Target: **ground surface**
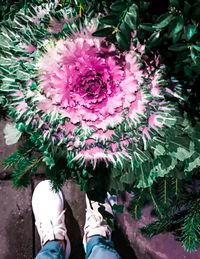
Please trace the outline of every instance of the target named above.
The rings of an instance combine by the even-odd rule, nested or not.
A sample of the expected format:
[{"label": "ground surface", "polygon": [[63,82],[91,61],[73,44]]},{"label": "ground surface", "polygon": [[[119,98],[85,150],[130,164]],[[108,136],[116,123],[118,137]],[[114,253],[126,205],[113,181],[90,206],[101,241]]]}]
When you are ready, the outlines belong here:
[{"label": "ground surface", "polygon": [[[32,259],[40,249],[40,243],[38,235],[34,225],[34,220],[31,208],[31,199],[34,186],[44,178],[39,176],[33,180],[31,185],[28,188],[14,189],[10,180],[0,180],[0,241],[0,259]],[[69,237],[71,241],[72,248],[71,259],[79,259],[84,258],[84,253],[82,245],[83,228],[85,219],[85,196],[83,192],[81,192],[79,186],[72,181],[68,181],[63,187],[63,192],[65,197],[67,210],[66,215],[66,223]],[[124,240],[123,235],[117,231],[114,235],[121,254],[125,258],[134,259],[134,253],[128,245],[128,242]],[[127,250],[129,254],[126,256]],[[120,239],[115,237],[120,236]]]}]

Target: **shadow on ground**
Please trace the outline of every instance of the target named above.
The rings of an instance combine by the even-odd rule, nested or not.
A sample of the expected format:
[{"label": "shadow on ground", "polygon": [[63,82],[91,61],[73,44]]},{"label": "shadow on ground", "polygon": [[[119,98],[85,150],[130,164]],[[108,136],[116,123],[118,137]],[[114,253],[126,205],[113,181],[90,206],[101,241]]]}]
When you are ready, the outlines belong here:
[{"label": "shadow on ground", "polygon": [[66,209],[65,218],[68,235],[71,243],[71,252],[70,259],[81,259],[85,258],[84,255],[84,251],[82,243],[82,237],[81,230],[78,223],[75,218],[73,214],[72,210],[68,203],[67,203],[65,199],[65,207]]},{"label": "shadow on ground", "polygon": [[116,227],[114,231],[113,232],[112,237],[115,247],[115,248],[121,257],[123,259],[137,259],[137,258],[127,239],[124,235],[122,231],[118,228]]}]

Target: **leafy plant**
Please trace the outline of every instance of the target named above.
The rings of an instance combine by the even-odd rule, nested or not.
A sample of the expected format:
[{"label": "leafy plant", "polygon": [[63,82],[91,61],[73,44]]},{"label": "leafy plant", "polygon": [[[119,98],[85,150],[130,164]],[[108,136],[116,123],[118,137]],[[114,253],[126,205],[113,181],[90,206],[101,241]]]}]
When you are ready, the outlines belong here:
[{"label": "leafy plant", "polygon": [[[4,162],[6,167],[14,166],[13,179],[15,186],[26,185],[41,163],[46,165],[46,174],[52,181],[55,189],[59,189],[67,178],[73,177],[81,187],[85,191],[93,198],[102,201],[108,190],[112,193],[120,193],[125,190],[135,194],[130,209],[134,218],[140,218],[143,206],[148,202],[152,204],[157,220],[143,229],[142,233],[150,237],[159,233],[172,232],[188,251],[194,251],[200,244],[199,226],[200,220],[198,179],[200,163],[200,128],[199,124],[200,98],[199,82],[200,78],[200,39],[199,22],[200,0],[182,0],[138,1],[123,0],[108,1],[63,0],[56,2],[33,0],[27,1],[0,1],[0,50],[1,54],[0,61],[0,113],[2,117],[8,117],[16,122],[17,129],[25,135],[27,141]],[[110,65],[106,67],[107,74],[103,72],[90,74],[79,80],[76,90],[80,93],[92,85],[92,79],[101,88],[105,89],[105,83],[101,77],[107,78],[106,87],[116,81],[111,78],[116,71],[127,74],[144,72],[137,82],[137,89],[132,96],[128,91],[135,83],[127,81],[122,88],[129,93],[124,96],[135,104],[136,120],[128,120],[128,109],[120,115],[125,119],[116,127],[113,135],[106,135],[107,139],[96,140],[93,136],[94,132],[85,127],[90,119],[94,123],[95,117],[87,119],[83,128],[74,120],[76,112],[67,122],[61,115],[50,110],[49,99],[55,92],[48,92],[45,86],[41,88],[37,67],[38,61],[48,57],[51,50],[68,44],[73,36],[73,42],[85,41],[84,50],[76,49],[74,56],[81,52],[81,57],[88,61],[86,53],[88,49],[91,57],[92,50],[100,45],[101,50],[93,63],[93,69],[100,59]],[[141,112],[134,101],[134,97],[140,104],[139,91],[146,97],[145,111]],[[56,80],[53,75],[44,79],[52,86],[55,81],[65,76],[61,71],[53,70],[59,72],[59,76]],[[89,98],[82,104],[92,106],[91,97],[94,91],[93,87],[89,97],[86,90],[83,95]],[[92,20],[93,35],[83,37],[82,30],[90,28]],[[46,93],[46,109],[38,109],[38,104],[45,106],[44,102],[39,101],[42,94]],[[151,127],[149,123],[152,112],[159,116]],[[97,150],[98,160],[91,158],[90,149]],[[159,76],[156,87],[151,88],[155,75]],[[103,131],[111,133],[112,125],[108,125]],[[95,92],[103,100],[105,91]],[[67,129],[75,125],[72,137]],[[138,66],[132,68],[133,55]],[[70,121],[75,121],[66,128],[62,125]],[[110,144],[116,152],[117,156],[112,154]],[[160,96],[155,96],[159,86]],[[90,44],[95,37],[95,42],[92,48]],[[84,66],[76,65],[76,71]],[[47,71],[43,70],[43,81]],[[28,109],[19,110],[29,104]],[[63,99],[56,106],[62,105]],[[38,100],[32,96],[40,96]],[[129,141],[128,147],[124,140]],[[117,99],[114,104],[120,104]],[[115,210],[121,212],[121,207]],[[115,120],[109,119],[110,124]],[[117,150],[113,145],[117,143]],[[79,159],[74,158],[79,154]]]}]

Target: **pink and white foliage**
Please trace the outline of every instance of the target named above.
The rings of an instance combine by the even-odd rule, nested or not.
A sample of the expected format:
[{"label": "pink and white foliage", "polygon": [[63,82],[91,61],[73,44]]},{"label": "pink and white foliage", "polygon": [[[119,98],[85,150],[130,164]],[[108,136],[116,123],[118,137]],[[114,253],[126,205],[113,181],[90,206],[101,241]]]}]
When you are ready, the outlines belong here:
[{"label": "pink and white foliage", "polygon": [[[161,86],[162,76],[161,69],[155,69],[154,63],[159,67],[159,61],[157,57],[151,64],[142,59],[144,50],[144,46],[138,45],[136,47],[132,46],[129,52],[119,52],[114,45],[107,42],[101,38],[93,37],[89,30],[82,29],[82,32],[75,32],[69,38],[65,39],[46,41],[44,45],[47,51],[38,58],[36,66],[39,85],[38,89],[33,92],[28,90],[26,94],[36,103],[36,114],[31,121],[34,126],[34,120],[39,121],[39,128],[43,129],[43,135],[44,139],[49,138],[53,141],[58,140],[60,145],[67,136],[66,147],[68,151],[74,152],[74,159],[86,162],[92,161],[94,165],[99,160],[105,160],[113,163],[116,159],[120,160],[120,157],[130,158],[127,148],[130,144],[137,146],[141,140],[146,148],[147,141],[151,139],[150,132],[151,128],[157,131],[165,125],[156,119],[166,115],[166,111],[171,110],[168,107],[168,102],[164,102],[163,90]],[[51,119],[45,123],[40,115],[41,110],[43,114],[51,115]],[[20,109],[27,109],[24,103],[23,107],[19,105],[17,108],[21,115]],[[56,120],[57,122],[57,129],[51,124]],[[81,133],[76,133],[79,128]],[[118,139],[117,144],[116,141],[116,135]]]}]

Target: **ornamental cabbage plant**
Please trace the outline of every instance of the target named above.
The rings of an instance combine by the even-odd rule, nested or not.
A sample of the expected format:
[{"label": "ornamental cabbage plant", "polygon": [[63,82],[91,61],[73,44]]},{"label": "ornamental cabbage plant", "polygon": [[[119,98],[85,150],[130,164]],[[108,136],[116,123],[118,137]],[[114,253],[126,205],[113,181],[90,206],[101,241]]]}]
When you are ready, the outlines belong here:
[{"label": "ornamental cabbage plant", "polygon": [[[145,55],[145,46],[141,45],[133,38],[129,51],[123,51],[115,44],[104,37],[97,37],[93,36],[98,24],[98,18],[88,19],[81,19],[68,8],[58,9],[55,4],[28,9],[25,14],[23,10],[19,11],[13,20],[4,21],[1,25],[1,84],[1,97],[17,130],[27,137],[36,147],[42,156],[42,160],[52,169],[55,165],[57,157],[61,156],[65,158],[66,167],[85,169],[92,166],[94,172],[100,163],[103,163],[112,170],[112,179],[118,178],[125,189],[127,185],[142,188],[151,186],[156,178],[176,173],[177,168],[181,168],[182,172],[186,174],[199,166],[198,153],[199,142],[194,137],[194,132],[184,114],[180,114],[177,102],[183,99],[165,75],[165,68],[161,63],[158,55],[154,54],[150,57]],[[111,187],[118,191],[119,187]]]}]

